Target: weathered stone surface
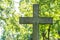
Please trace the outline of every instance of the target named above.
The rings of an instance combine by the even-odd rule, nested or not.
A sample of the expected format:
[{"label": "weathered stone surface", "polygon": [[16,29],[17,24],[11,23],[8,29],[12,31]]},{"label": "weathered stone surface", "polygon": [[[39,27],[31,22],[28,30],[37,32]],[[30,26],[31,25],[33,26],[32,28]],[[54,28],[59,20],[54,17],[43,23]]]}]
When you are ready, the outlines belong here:
[{"label": "weathered stone surface", "polygon": [[53,20],[51,17],[39,17],[39,13],[38,15],[39,11],[39,5],[38,4],[34,4],[33,7],[33,17],[22,17],[19,19],[19,23],[22,24],[33,24],[33,36],[32,40],[39,40],[39,24],[52,24]]}]

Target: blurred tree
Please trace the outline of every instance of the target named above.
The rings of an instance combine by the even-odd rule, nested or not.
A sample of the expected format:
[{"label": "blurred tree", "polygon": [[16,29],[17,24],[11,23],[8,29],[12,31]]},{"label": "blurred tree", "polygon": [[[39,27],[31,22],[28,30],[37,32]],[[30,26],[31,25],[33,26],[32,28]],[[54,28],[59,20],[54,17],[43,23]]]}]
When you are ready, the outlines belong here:
[{"label": "blurred tree", "polygon": [[[23,25],[24,24],[20,25],[19,22],[19,17],[22,17],[20,16],[25,17],[32,17],[33,16],[32,13],[33,15],[33,10],[32,5],[36,3],[38,3],[40,5],[39,8],[39,13],[40,15],[38,16],[43,17],[53,17],[54,22],[53,20],[54,24],[51,26],[50,31],[50,37],[53,37],[50,39],[55,38],[53,39],[60,38],[59,34],[58,36],[58,31],[60,31],[59,29],[60,27],[60,22],[57,22],[57,20],[60,20],[60,0],[19,0],[21,1],[17,0],[18,1],[14,0],[0,0],[0,20],[4,20],[3,21],[5,22],[1,23],[1,21],[0,22],[0,26],[2,24],[2,28],[4,29],[2,38],[4,39],[2,40],[6,40],[6,39],[9,40],[10,39],[11,40],[18,40],[16,39],[21,40],[28,40],[29,36],[31,38],[30,36],[32,33],[33,26],[30,24],[31,25],[27,24]],[[41,35],[43,32],[44,30],[46,32],[46,36],[45,34],[46,38],[48,38],[48,32],[49,24],[45,25],[41,25],[43,24],[39,25],[39,33],[40,31],[39,35],[40,33],[39,37],[40,35],[40,40],[42,40],[42,35]],[[4,23],[6,24],[3,24]],[[8,38],[8,39],[7,39],[7,38]]]}]

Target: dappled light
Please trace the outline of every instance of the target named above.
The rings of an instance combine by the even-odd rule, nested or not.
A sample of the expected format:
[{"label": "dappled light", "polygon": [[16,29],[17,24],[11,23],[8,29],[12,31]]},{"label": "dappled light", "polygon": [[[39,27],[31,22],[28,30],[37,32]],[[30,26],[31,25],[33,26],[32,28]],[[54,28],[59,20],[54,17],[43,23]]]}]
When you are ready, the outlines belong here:
[{"label": "dappled light", "polygon": [[[39,11],[39,14],[38,15],[39,17],[52,17],[53,18],[53,24],[51,25],[50,24],[39,24],[40,23],[42,22],[39,19],[35,19],[30,21],[30,23],[34,22],[33,23],[36,21],[36,24],[38,22],[39,25],[38,26],[39,26],[39,40],[48,40],[49,39],[49,40],[60,40],[60,0],[0,0],[0,40],[32,40],[33,37],[33,24],[28,24],[28,23],[27,24],[21,24],[19,23],[20,21],[19,19],[21,19],[21,17],[34,17],[34,15],[33,15],[33,4],[39,4],[39,10],[38,11]],[[44,22],[46,22],[47,23],[46,19]],[[29,21],[29,19],[27,19],[26,21],[28,20]],[[48,36],[48,35],[50,35]],[[43,20],[42,20],[43,21]],[[21,21],[22,22],[22,21]],[[23,21],[24,22],[24,21]],[[49,28],[50,28],[50,29]]]}]

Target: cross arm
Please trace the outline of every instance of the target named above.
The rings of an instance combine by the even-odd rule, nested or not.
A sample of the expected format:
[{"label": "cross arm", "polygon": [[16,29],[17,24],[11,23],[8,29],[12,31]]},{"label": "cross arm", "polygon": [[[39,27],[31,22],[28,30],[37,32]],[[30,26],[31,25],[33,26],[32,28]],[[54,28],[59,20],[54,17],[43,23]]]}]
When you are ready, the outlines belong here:
[{"label": "cross arm", "polygon": [[40,17],[38,20],[39,23],[42,24],[52,24],[53,22],[53,18],[51,17]]},{"label": "cross arm", "polygon": [[31,17],[20,17],[19,19],[19,23],[22,24],[32,24],[33,22],[33,18]]}]

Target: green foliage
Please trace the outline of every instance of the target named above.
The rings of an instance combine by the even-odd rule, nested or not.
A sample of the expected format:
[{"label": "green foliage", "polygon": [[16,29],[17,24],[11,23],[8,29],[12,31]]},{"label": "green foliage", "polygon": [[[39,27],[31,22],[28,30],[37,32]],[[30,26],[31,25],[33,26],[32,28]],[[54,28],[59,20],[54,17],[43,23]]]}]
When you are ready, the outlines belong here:
[{"label": "green foliage", "polygon": [[[59,25],[58,25],[59,23],[57,23],[57,20],[60,20],[60,13],[59,10],[60,10],[60,7],[59,7],[60,4],[59,3],[59,0],[38,0],[36,1],[36,0],[32,0],[27,4],[27,2],[25,1],[20,2],[21,6],[20,6],[20,11],[25,13],[24,14],[27,14],[27,15],[24,15],[27,16],[27,15],[30,17],[30,15],[28,15],[28,14],[31,14],[32,16],[31,11],[34,11],[31,9],[32,7],[30,8],[30,5],[33,6],[34,3],[38,3],[41,6],[39,7],[40,9],[39,9],[40,10],[39,13],[40,15],[39,15],[40,17],[53,17],[53,19],[54,21],[53,22],[57,24],[53,24],[50,29],[52,30],[50,32],[51,33],[51,36],[55,38],[58,38],[59,36],[58,36],[58,32],[57,32],[59,27]],[[42,34],[43,31],[46,31],[46,33],[48,33],[48,28],[49,28],[49,25],[47,24],[47,25],[40,25],[40,34]],[[30,9],[29,9],[29,11],[27,10],[28,8],[27,5],[29,6]],[[48,34],[46,34],[46,37],[48,36]],[[39,35],[42,36],[42,35]],[[24,6],[24,5],[26,5]],[[21,7],[23,7],[21,8]],[[27,13],[27,12],[29,12]],[[25,8],[24,7],[25,7]],[[32,12],[33,13],[33,12]],[[41,39],[41,38],[40,38]]]},{"label": "green foliage", "polygon": [[[55,39],[56,38],[60,38],[60,36],[58,34],[58,29],[60,31],[59,27],[60,29],[60,21],[56,21],[59,20],[60,20],[60,0],[21,0],[19,3],[19,7],[18,8],[20,12],[21,13],[16,12],[16,10],[14,8],[14,1],[12,0],[0,0],[0,20],[2,20],[6,23],[5,24],[3,27],[5,31],[4,32],[2,38],[6,40],[19,40],[17,39],[22,40],[27,40],[31,38],[32,36],[31,37],[32,33],[33,26],[31,24],[27,24],[23,25],[24,24],[20,25],[19,22],[19,16],[20,18],[23,13],[24,17],[33,17],[32,13],[33,15],[33,4],[34,4],[38,3],[39,5],[39,16],[42,17],[53,17],[53,21],[54,23],[55,24],[51,25],[50,30],[50,36]],[[40,31],[39,35],[41,40],[42,40],[42,35],[40,35],[44,32],[46,32],[46,38],[48,38],[48,29],[50,25],[48,24],[44,25],[40,24],[39,27],[39,33]],[[0,22],[0,24],[1,24],[1,23]],[[2,25],[3,25],[3,24],[2,23]],[[12,36],[12,37],[11,38],[11,36]]]}]

